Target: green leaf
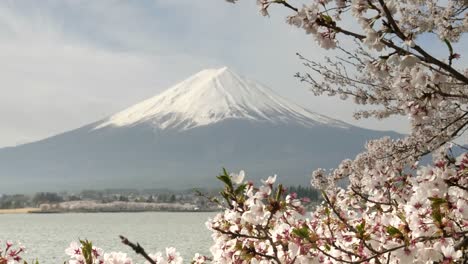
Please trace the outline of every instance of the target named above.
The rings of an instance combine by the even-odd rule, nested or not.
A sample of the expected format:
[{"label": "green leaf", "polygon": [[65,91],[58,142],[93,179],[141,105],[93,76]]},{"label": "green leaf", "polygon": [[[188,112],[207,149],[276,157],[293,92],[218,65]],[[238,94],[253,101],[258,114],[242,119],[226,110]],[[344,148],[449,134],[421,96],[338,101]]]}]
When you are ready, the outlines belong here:
[{"label": "green leaf", "polygon": [[405,236],[403,234],[398,228],[391,226],[387,226],[386,230],[389,235],[393,237],[401,238]]},{"label": "green leaf", "polygon": [[435,206],[437,207],[443,204],[447,203],[447,200],[443,198],[435,197],[430,197],[428,198],[432,203],[433,208]]},{"label": "green leaf", "polygon": [[224,167],[223,170],[223,174],[222,174],[216,177],[220,180],[230,189],[228,190],[233,190],[233,186],[231,178],[228,173],[226,169]]},{"label": "green leaf", "polygon": [[220,192],[220,193],[222,196],[226,201],[227,202],[229,203],[230,201],[228,193],[227,193],[224,191]]},{"label": "green leaf", "polygon": [[444,216],[441,211],[441,206],[445,205],[448,203],[446,199],[437,197],[429,197],[428,199],[432,202],[431,206],[432,210],[431,216],[435,222],[440,224],[442,221],[442,219]]},{"label": "green leaf", "polygon": [[363,223],[357,225],[356,228],[357,231],[362,235],[364,233],[365,229],[365,222],[361,222]]},{"label": "green leaf", "polygon": [[328,23],[332,23],[333,21],[333,19],[328,15],[324,14],[323,13],[321,17],[325,20],[324,21]]},{"label": "green leaf", "polygon": [[443,216],[440,210],[440,208],[434,208],[432,211],[431,215],[435,222],[439,223],[443,222],[442,221]]},{"label": "green leaf", "polygon": [[304,239],[308,239],[309,237],[309,229],[307,227],[303,227],[301,228],[297,228],[293,229],[292,234],[293,234],[299,237]]},{"label": "green leaf", "polygon": [[277,189],[276,198],[276,199],[278,202],[281,198],[283,192],[283,188],[282,184],[280,184]]},{"label": "green leaf", "polygon": [[81,246],[82,244],[81,250],[82,248],[82,254],[85,260],[85,264],[93,264],[92,244],[90,241],[86,240],[80,240]]},{"label": "green leaf", "polygon": [[242,184],[235,190],[235,194],[238,195],[242,194],[245,190],[247,186],[247,184]]}]

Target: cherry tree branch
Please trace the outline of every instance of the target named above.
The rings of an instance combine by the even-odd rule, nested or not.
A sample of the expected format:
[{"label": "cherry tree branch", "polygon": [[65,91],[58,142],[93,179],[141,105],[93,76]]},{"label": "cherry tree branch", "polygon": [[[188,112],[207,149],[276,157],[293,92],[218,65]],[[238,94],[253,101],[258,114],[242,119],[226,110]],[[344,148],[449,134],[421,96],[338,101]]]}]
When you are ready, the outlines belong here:
[{"label": "cherry tree branch", "polygon": [[138,243],[133,243],[130,241],[125,237],[121,235],[120,236],[121,242],[125,245],[129,246],[131,248],[138,254],[144,257],[149,263],[153,264],[157,264],[146,252],[142,246]]}]

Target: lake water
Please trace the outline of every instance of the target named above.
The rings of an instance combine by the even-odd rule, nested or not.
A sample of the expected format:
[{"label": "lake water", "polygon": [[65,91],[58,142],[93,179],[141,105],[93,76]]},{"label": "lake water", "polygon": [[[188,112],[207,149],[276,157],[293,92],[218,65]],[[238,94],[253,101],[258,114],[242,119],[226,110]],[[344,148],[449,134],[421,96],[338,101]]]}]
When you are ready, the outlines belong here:
[{"label": "lake water", "polygon": [[[154,212],[143,213],[87,213],[65,214],[34,214],[0,215],[0,241],[8,240],[19,241],[27,248],[26,260],[30,260],[36,257],[44,264],[63,263],[67,258],[64,252],[70,242],[80,239],[89,239],[97,246],[107,251],[120,251],[131,253],[131,249],[120,243],[119,235],[125,235],[130,241],[138,242],[149,252],[164,251],[167,246],[175,246],[184,258],[184,263],[189,263],[195,252],[208,254],[211,243],[210,231],[206,229],[205,224],[208,218],[213,217],[216,213]],[[140,257],[130,254],[135,262],[141,263],[145,262]]]}]

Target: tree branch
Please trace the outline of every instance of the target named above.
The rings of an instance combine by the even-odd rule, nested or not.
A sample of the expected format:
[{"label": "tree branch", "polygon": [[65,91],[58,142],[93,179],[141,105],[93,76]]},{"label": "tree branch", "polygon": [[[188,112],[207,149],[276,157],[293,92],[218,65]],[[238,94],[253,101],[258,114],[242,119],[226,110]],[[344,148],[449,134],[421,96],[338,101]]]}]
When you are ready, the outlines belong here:
[{"label": "tree branch", "polygon": [[139,243],[135,244],[130,241],[125,237],[121,235],[119,236],[120,238],[122,243],[130,247],[138,254],[144,257],[148,262],[152,264],[156,264],[156,262],[148,255],[144,249]]}]

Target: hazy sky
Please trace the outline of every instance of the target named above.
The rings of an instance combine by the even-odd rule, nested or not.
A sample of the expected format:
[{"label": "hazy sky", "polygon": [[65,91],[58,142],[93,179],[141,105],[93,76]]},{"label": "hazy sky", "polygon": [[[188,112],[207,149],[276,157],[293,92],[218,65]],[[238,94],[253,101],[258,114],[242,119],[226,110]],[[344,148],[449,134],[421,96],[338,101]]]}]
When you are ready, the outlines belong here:
[{"label": "hazy sky", "polygon": [[8,0],[1,0],[0,8],[0,146],[9,146],[40,139],[96,121],[160,92],[168,87],[205,68],[216,68],[226,65],[241,74],[264,83],[283,96],[312,110],[356,125],[377,129],[393,129],[404,133],[408,126],[405,118],[383,122],[372,120],[355,122],[352,118],[352,112],[357,109],[354,105],[335,99],[314,96],[292,75],[303,68],[295,53],[299,52],[314,60],[320,60],[325,54],[310,37],[284,23],[286,11],[273,11],[270,19],[260,16],[253,0],[245,0],[235,5],[229,4],[222,0],[141,0],[137,1],[109,0]]}]

